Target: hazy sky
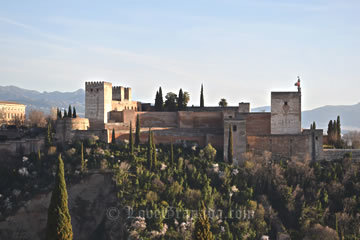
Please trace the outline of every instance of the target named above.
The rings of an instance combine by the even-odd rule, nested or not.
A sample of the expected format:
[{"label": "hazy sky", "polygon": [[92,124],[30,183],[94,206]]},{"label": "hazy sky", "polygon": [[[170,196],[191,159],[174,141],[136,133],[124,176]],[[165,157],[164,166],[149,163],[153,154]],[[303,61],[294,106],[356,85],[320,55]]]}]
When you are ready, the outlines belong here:
[{"label": "hazy sky", "polygon": [[246,0],[166,0],[92,1],[86,0],[38,1],[34,0],[14,1],[8,0],[1,3],[0,12],[0,85],[14,85],[25,88],[43,91],[73,91],[84,87],[84,81],[95,80],[106,80],[118,85],[131,86],[133,90],[133,99],[151,102],[159,85],[163,87],[163,92],[173,91],[177,93],[180,87],[189,92],[192,104],[199,105],[200,84],[204,82],[205,104],[216,105],[220,98],[225,97],[231,105],[250,100],[252,107],[270,105],[270,91],[285,90],[296,90],[294,84],[298,75],[302,77],[303,101],[304,110],[324,105],[354,104],[360,102],[360,0]]}]

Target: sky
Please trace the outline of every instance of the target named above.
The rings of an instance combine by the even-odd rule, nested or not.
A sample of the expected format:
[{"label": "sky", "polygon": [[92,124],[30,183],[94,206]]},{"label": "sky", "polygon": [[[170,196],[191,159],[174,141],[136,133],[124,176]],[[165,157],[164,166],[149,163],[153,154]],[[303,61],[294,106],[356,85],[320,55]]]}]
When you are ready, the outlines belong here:
[{"label": "sky", "polygon": [[199,105],[200,86],[204,83],[205,104],[215,106],[221,98],[226,98],[230,106],[249,101],[253,107],[270,105],[270,91],[296,91],[294,84],[299,75],[302,81],[303,109],[307,110],[326,105],[347,105],[359,103],[360,71],[360,1],[356,0],[172,0],[111,0],[95,1],[87,0],[17,1],[3,0],[0,9],[0,86],[13,85],[28,89],[43,91],[74,91],[85,86],[84,81],[107,81],[117,85],[132,87],[133,99],[152,103],[159,85],[166,92],[178,92],[180,88],[190,93],[190,104]]}]

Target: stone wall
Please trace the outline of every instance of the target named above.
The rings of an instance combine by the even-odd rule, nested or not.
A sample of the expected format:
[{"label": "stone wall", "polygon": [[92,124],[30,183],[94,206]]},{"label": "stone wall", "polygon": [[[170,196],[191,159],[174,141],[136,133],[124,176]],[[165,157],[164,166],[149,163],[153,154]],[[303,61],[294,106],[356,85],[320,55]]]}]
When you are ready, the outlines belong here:
[{"label": "stone wall", "polygon": [[112,109],[112,84],[107,82],[86,82],[85,85],[85,117],[91,120],[102,121],[100,122],[106,123],[108,120],[108,114]]},{"label": "stone wall", "polygon": [[[135,110],[136,111],[141,109],[141,104],[137,103],[139,102],[133,101],[124,100],[122,101],[114,101],[113,99],[112,104],[112,110],[115,111],[131,110]],[[111,120],[111,117],[110,118]]]},{"label": "stone wall", "polygon": [[223,113],[221,112],[195,112],[183,111],[179,111],[178,114],[178,127],[181,128],[223,128]]},{"label": "stone wall", "polygon": [[63,142],[67,142],[71,141],[74,136],[74,130],[88,130],[89,126],[90,126],[89,119],[85,118],[81,118],[77,117],[79,118],[70,118],[58,119],[56,122],[56,133],[55,137],[56,141]]},{"label": "stone wall", "polygon": [[330,161],[337,160],[341,160],[347,155],[351,154],[353,162],[354,161],[360,161],[360,150],[358,149],[325,149],[323,150],[324,158],[325,160]]},{"label": "stone wall", "polygon": [[230,128],[232,129],[233,139],[233,162],[235,163],[239,162],[243,160],[243,155],[246,151],[246,121],[244,120],[226,119],[224,122],[224,135],[223,139],[224,159],[226,161],[228,161],[228,152],[229,132]]},{"label": "stone wall", "polygon": [[41,138],[29,139],[25,138],[20,140],[13,140],[2,142],[0,142],[0,151],[2,150],[10,152],[12,154],[29,154],[33,152],[37,152],[44,147],[44,137],[39,137]]},{"label": "stone wall", "polygon": [[269,135],[271,131],[271,113],[250,113],[246,114],[241,114],[243,115],[245,120],[246,120],[246,131],[247,135]]},{"label": "stone wall", "polygon": [[271,134],[301,134],[301,92],[271,92]]}]

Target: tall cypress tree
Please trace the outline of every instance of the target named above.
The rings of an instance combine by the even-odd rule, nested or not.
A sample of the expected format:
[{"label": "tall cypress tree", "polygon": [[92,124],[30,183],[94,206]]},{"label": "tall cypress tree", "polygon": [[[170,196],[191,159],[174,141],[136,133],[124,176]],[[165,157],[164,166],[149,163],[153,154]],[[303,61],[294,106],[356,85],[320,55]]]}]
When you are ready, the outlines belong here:
[{"label": "tall cypress tree", "polygon": [[203,85],[202,83],[201,88],[200,103],[200,107],[203,108],[204,106],[204,100],[203,89]]},{"label": "tall cypress tree", "polygon": [[151,138],[152,146],[153,156],[152,163],[153,161],[152,165],[155,170],[156,168],[157,162],[157,158],[156,145],[154,139],[154,135],[152,131],[151,134]]},{"label": "tall cypress tree", "polygon": [[160,111],[163,111],[164,109],[164,102],[163,98],[162,89],[163,88],[159,87],[159,92],[158,90],[159,94],[159,107]]},{"label": "tall cypress tree", "polygon": [[61,119],[61,112],[59,108],[57,108],[57,119]]},{"label": "tall cypress tree", "polygon": [[340,116],[337,116],[336,127],[336,134],[337,132],[336,140],[339,146],[340,144],[341,146],[341,129]]},{"label": "tall cypress tree", "polygon": [[81,142],[81,154],[80,152],[81,156],[81,172],[84,172],[86,169],[86,163],[84,159],[84,151],[83,142]]},{"label": "tall cypress tree", "polygon": [[231,165],[233,162],[233,135],[231,125],[229,127],[229,132],[228,147],[228,161]]},{"label": "tall cypress tree", "polygon": [[170,152],[170,160],[171,166],[174,166],[174,153],[173,148],[173,144],[171,141]]},{"label": "tall cypress tree", "polygon": [[114,144],[116,143],[115,133],[115,129],[113,127],[112,134],[112,138],[111,143]]},{"label": "tall cypress tree", "polygon": [[73,113],[72,117],[74,118],[78,117],[77,116],[76,110],[74,105],[73,109]]},{"label": "tall cypress tree", "polygon": [[211,228],[209,219],[207,215],[206,210],[204,203],[203,201],[202,204],[202,208],[195,224],[194,237],[195,240],[214,240],[214,236],[213,236],[210,228]]},{"label": "tall cypress tree", "polygon": [[136,126],[135,139],[135,146],[138,147],[139,147],[140,143],[140,121],[139,114],[137,114],[136,122]]},{"label": "tall cypress tree", "polygon": [[155,111],[160,111],[159,108],[159,94],[157,90],[156,92],[155,103],[154,107],[155,105]]},{"label": "tall cypress tree", "polygon": [[151,129],[149,129],[148,138],[147,156],[147,162],[149,170],[153,169],[152,168],[153,162],[152,156],[153,158],[153,149],[152,149],[153,147],[151,135]]},{"label": "tall cypress tree", "polygon": [[72,116],[72,109],[70,104],[69,106],[67,116],[69,118],[73,117]]},{"label": "tall cypress tree", "polygon": [[328,141],[331,146],[333,143],[332,139],[333,131],[333,123],[331,119],[328,124],[328,131],[327,129]]},{"label": "tall cypress tree", "polygon": [[52,135],[51,126],[51,122],[49,121],[47,128],[46,142],[45,143],[46,147],[50,147],[52,143]]},{"label": "tall cypress tree", "polygon": [[131,154],[135,153],[134,152],[134,144],[133,139],[132,126],[132,122],[130,121],[129,140],[129,149]]},{"label": "tall cypress tree", "polygon": [[68,207],[68,198],[65,179],[64,174],[64,164],[62,160],[61,155],[59,155],[58,160],[58,167],[57,172],[55,178],[55,184],[54,189],[52,193],[51,199],[48,211],[48,216],[46,230],[46,240],[73,240],[73,235],[71,222],[71,218]]},{"label": "tall cypress tree", "polygon": [[178,109],[179,111],[183,110],[184,106],[184,97],[182,89],[180,88],[178,96],[178,102],[177,100],[178,104]]},{"label": "tall cypress tree", "polygon": [[62,117],[67,118],[68,114],[67,116],[67,112],[68,111],[64,110],[64,116]]}]

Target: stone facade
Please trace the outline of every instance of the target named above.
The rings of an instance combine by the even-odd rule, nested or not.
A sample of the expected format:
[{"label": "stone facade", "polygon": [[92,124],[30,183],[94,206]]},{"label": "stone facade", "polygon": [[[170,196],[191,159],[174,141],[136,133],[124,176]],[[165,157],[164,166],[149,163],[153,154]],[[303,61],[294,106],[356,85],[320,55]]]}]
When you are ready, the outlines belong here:
[{"label": "stone facade", "polygon": [[17,103],[15,102],[11,102],[1,101],[0,104],[0,123],[13,123],[17,120],[21,121],[19,122],[24,122],[25,120],[25,113],[26,105]]}]

